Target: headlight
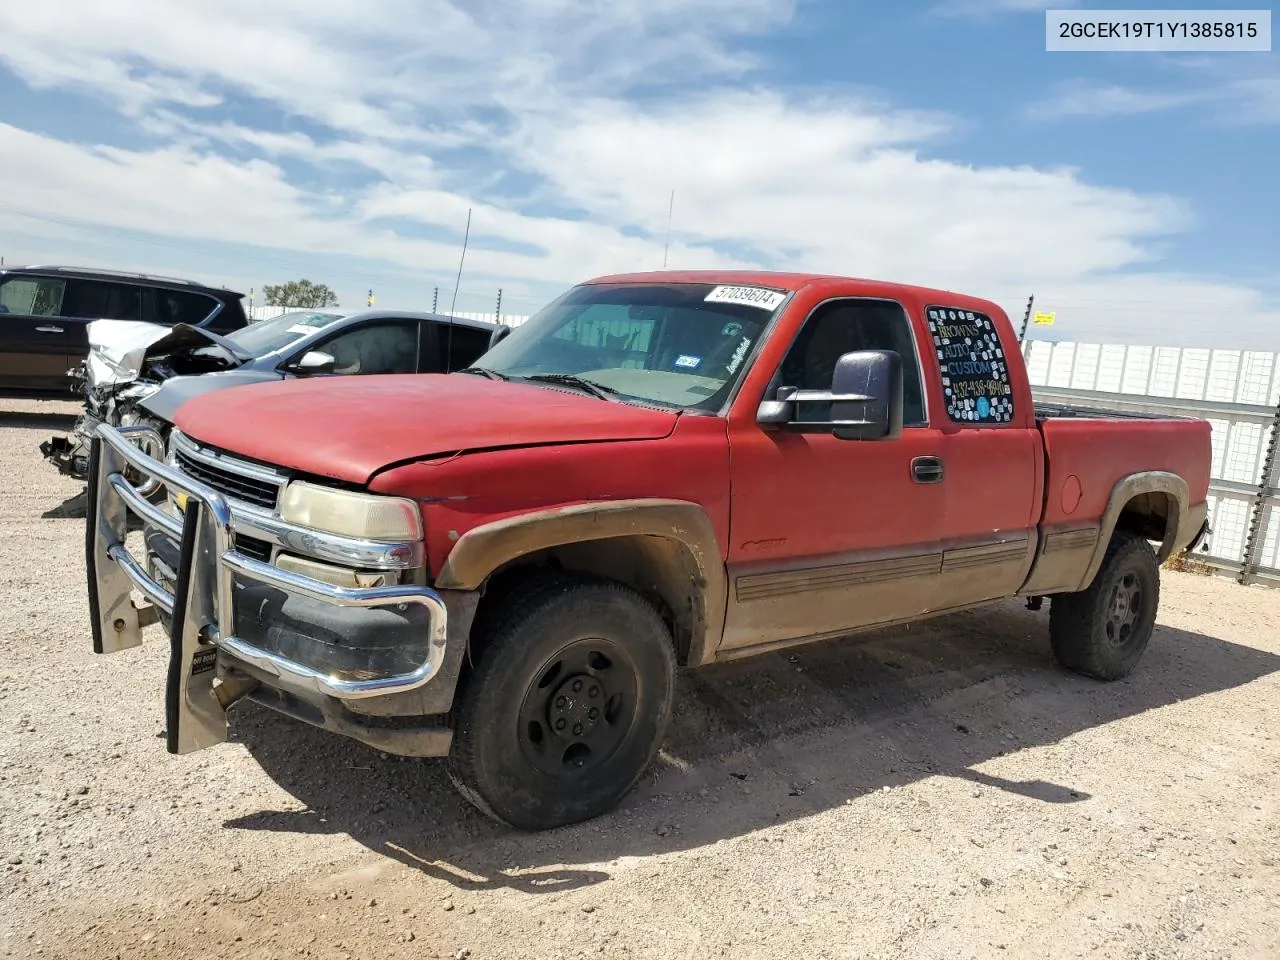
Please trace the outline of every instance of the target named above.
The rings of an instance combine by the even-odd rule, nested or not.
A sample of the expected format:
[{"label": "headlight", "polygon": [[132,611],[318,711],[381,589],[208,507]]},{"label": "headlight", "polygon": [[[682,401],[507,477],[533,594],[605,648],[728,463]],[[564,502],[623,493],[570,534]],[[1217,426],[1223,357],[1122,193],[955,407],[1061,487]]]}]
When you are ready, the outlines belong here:
[{"label": "headlight", "polygon": [[143,382],[127,387],[119,392],[117,396],[123,399],[139,400],[147,398],[158,392],[162,385],[161,383]]},{"label": "headlight", "polygon": [[418,506],[413,500],[351,492],[294,480],[286,487],[281,500],[280,515],[286,521],[319,530],[361,539],[380,541],[417,540],[422,538],[422,524]]}]

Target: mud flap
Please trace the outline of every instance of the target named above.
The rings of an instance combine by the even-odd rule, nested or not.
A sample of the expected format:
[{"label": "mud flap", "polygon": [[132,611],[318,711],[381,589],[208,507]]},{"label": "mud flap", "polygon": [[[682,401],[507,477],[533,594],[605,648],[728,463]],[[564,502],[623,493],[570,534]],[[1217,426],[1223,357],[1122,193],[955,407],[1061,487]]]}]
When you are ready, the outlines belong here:
[{"label": "mud flap", "polygon": [[186,512],[178,577],[175,587],[174,607],[170,625],[170,653],[166,689],[167,751],[174,754],[188,754],[226,741],[228,734],[227,714],[215,688],[217,673],[217,649],[210,640],[209,629],[217,621],[209,600],[217,594],[214,584],[218,569],[215,540],[203,505],[192,503]]}]

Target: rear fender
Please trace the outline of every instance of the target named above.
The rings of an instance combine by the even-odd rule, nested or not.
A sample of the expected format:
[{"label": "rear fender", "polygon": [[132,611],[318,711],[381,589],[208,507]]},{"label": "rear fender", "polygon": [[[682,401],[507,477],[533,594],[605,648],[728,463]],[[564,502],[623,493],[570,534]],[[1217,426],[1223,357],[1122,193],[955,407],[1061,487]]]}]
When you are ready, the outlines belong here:
[{"label": "rear fender", "polygon": [[1133,474],[1120,480],[1113,489],[1101,519],[1099,534],[1093,552],[1078,589],[1083,590],[1091,584],[1103,561],[1107,548],[1125,510],[1135,499],[1150,494],[1163,494],[1168,502],[1168,514],[1163,538],[1157,552],[1157,560],[1162,563],[1177,550],[1191,542],[1204,520],[1207,507],[1203,504],[1192,506],[1189,502],[1188,486],[1184,479],[1176,474],[1163,471],[1152,471]]}]

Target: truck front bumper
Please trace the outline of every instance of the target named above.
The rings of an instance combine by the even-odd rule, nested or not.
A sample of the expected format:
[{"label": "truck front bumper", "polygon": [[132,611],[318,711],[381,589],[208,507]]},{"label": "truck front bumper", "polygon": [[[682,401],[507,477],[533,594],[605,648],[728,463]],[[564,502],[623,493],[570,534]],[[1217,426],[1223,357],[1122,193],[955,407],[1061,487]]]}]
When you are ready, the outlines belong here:
[{"label": "truck front bumper", "polygon": [[[227,709],[245,695],[301,720],[397,753],[422,756],[447,754],[451,735],[442,715],[450,709],[476,597],[411,584],[362,588],[335,586],[250,557],[235,550],[236,512],[221,493],[145,452],[130,428],[97,427],[90,451],[86,561],[94,650],[105,655],[141,644],[141,628],[159,619],[171,640],[166,699],[167,750],[182,755],[227,740]],[[130,513],[143,520],[146,561],[140,561],[125,547]],[[148,497],[155,483],[186,502],[181,517],[168,513]],[[322,542],[324,534],[296,527],[298,536]],[[135,605],[134,589],[147,601]]]}]

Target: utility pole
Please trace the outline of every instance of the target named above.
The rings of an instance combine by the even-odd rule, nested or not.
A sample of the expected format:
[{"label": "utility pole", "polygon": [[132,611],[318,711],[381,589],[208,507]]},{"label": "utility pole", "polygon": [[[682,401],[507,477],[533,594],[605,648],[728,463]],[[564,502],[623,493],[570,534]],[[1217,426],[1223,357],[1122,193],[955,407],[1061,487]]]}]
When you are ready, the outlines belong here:
[{"label": "utility pole", "polygon": [[433,294],[432,309],[433,314],[437,312],[438,305],[438,301],[439,287],[435,286]]},{"label": "utility pole", "polygon": [[1268,503],[1272,488],[1280,482],[1280,424],[1280,403],[1278,403],[1274,413],[1260,473],[1259,485],[1251,508],[1240,570],[1237,579],[1239,584],[1246,585],[1254,582],[1266,541],[1266,522],[1270,511]]},{"label": "utility pole", "polygon": [[1024,342],[1032,312],[1034,300],[1034,295],[1031,295],[1028,300],[1022,323],[1020,332],[1018,338],[1019,343]]},{"label": "utility pole", "polygon": [[502,296],[502,288],[498,288],[497,297],[497,302],[495,315],[497,323],[501,324],[502,312],[501,314]]}]

